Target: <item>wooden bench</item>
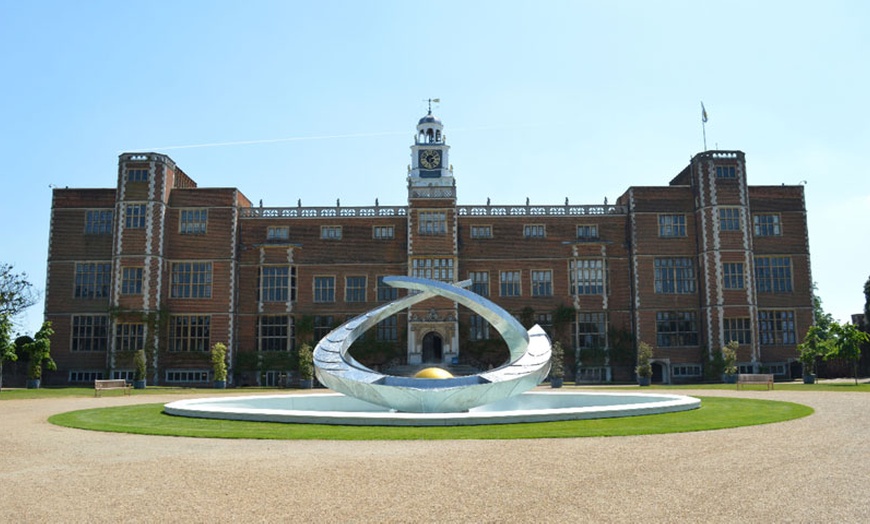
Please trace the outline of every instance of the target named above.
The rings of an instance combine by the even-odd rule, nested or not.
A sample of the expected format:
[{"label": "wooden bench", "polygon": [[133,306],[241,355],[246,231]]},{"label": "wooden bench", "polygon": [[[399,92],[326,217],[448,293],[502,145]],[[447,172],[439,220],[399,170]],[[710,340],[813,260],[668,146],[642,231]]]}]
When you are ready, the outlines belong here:
[{"label": "wooden bench", "polygon": [[109,380],[94,380],[95,397],[99,397],[102,391],[107,390],[123,389],[126,395],[131,395],[131,386],[123,379],[111,379]]},{"label": "wooden bench", "polygon": [[741,389],[741,385],[750,384],[766,384],[768,389],[769,390],[774,389],[774,374],[744,374],[742,373],[738,375],[737,382],[737,389]]}]

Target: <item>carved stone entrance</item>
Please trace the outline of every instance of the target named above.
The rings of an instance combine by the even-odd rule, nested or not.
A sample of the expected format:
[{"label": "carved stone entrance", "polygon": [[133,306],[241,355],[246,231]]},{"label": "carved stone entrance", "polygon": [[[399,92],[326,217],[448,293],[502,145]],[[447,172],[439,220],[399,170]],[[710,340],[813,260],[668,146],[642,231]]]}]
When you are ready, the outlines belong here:
[{"label": "carved stone entrance", "polygon": [[440,334],[431,330],[422,338],[422,357],[423,363],[441,363],[443,356],[443,340]]}]

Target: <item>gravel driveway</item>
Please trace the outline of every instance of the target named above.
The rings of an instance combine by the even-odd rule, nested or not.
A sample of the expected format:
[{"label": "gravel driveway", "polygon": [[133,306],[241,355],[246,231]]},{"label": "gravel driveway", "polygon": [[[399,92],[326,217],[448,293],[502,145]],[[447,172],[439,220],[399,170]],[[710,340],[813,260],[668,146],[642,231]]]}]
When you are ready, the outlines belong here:
[{"label": "gravel driveway", "polygon": [[769,391],[679,391],[687,394],[736,396],[794,401],[814,407],[815,415],[784,423],[696,433],[626,437],[495,441],[338,442],[328,441],[260,441],[182,438],[99,433],[56,427],[45,422],[49,415],[70,410],[135,403],[163,402],[183,398],[177,395],[0,401],[0,522],[536,522],[870,522],[870,395],[856,393]]}]

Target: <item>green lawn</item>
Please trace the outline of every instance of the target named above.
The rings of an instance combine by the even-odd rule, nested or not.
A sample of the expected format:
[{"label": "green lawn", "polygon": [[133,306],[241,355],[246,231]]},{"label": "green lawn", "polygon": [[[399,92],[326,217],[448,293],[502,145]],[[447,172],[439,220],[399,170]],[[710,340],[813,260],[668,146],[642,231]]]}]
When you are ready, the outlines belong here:
[{"label": "green lawn", "polygon": [[[66,397],[94,397],[94,389],[89,387],[45,387],[33,390],[3,388],[0,392],[0,401],[7,400]],[[181,394],[194,394],[198,393],[209,394],[221,393],[225,394],[242,395],[252,392],[264,392],[273,391],[277,394],[286,394],[294,390],[267,388],[235,388],[224,390],[171,387],[160,387],[150,386],[143,390],[133,390],[132,395]],[[840,382],[825,382],[809,385],[798,382],[777,382],[774,389],[784,391],[797,391],[870,392],[870,383],[861,383],[856,386],[852,380]],[[716,384],[655,385],[648,388],[640,388],[636,385],[629,384],[610,386],[578,386],[583,389],[611,390],[615,389],[620,390],[625,389],[638,391],[653,390],[736,390],[736,385],[718,383]],[[100,395],[107,397],[124,395],[121,390],[109,390]],[[750,385],[743,388],[748,391],[767,389],[765,385]],[[575,389],[573,385],[566,383],[566,389]]]},{"label": "green lawn", "polygon": [[702,431],[786,421],[810,415],[814,411],[807,406],[788,402],[730,398],[702,397],[702,405],[699,409],[686,412],[620,418],[577,421],[457,427],[362,427],[210,420],[170,416],[162,413],[162,404],[148,404],[74,411],[51,416],[48,421],[56,425],[89,430],[173,436],[221,438],[269,439],[374,440],[565,438],[653,434]]}]

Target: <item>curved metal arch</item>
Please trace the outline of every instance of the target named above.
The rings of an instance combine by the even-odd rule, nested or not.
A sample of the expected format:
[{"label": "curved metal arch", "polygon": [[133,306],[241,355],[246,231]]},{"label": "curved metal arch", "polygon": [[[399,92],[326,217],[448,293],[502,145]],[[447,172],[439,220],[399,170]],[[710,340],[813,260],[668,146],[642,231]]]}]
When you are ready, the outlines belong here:
[{"label": "curved metal arch", "polygon": [[[320,340],[314,350],[315,373],[319,381],[331,389],[377,405],[408,412],[451,412],[462,411],[521,393],[534,387],[544,379],[549,371],[551,350],[549,338],[538,325],[526,332],[516,319],[502,308],[485,298],[460,287],[469,285],[468,281],[455,285],[423,278],[394,276],[384,278],[384,283],[417,292],[365,313],[344,323]],[[384,375],[362,365],[348,354],[348,349],[359,336],[382,320],[402,310],[437,295],[453,300],[467,307],[488,321],[504,337],[510,352],[509,361],[502,366],[481,374],[447,379],[421,379]]]}]

